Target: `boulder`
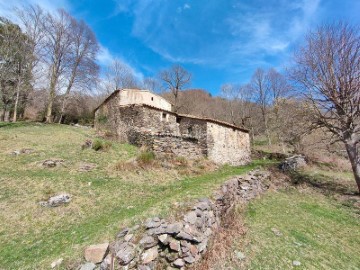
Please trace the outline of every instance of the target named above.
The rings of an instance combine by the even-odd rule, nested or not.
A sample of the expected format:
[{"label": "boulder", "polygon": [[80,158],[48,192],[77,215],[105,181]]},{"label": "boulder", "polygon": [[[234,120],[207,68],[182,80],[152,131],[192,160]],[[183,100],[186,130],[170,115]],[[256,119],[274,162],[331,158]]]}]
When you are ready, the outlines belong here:
[{"label": "boulder", "polygon": [[86,248],[84,256],[87,261],[92,262],[96,264],[102,262],[108,250],[109,244],[110,243],[104,243],[102,244],[92,245]]}]

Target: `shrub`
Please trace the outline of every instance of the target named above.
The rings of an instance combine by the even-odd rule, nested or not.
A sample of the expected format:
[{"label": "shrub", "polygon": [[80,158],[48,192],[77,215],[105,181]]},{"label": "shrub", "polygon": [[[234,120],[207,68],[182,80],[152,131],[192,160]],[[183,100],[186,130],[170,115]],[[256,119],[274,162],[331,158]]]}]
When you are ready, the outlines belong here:
[{"label": "shrub", "polygon": [[92,145],[92,149],[96,150],[94,151],[98,151],[102,150],[105,151],[109,149],[110,149],[111,145],[112,146],[111,142],[107,141],[97,140],[95,140]]},{"label": "shrub", "polygon": [[141,152],[139,156],[137,158],[138,163],[139,163],[144,165],[149,164],[153,162],[155,158],[155,156],[154,152],[150,151],[143,151],[145,152]]}]

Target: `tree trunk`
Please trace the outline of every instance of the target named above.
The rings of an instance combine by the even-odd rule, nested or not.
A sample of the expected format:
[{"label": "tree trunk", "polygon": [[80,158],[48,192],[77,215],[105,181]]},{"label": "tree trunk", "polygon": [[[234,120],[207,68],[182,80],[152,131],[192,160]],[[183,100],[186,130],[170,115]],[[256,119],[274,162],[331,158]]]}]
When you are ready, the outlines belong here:
[{"label": "tree trunk", "polygon": [[4,118],[3,116],[4,122],[10,122],[10,110],[9,112],[5,106],[4,111]]},{"label": "tree trunk", "polygon": [[18,121],[17,120],[17,111],[19,99],[20,93],[21,82],[21,78],[19,78],[17,86],[16,95],[15,103],[14,106],[13,121],[14,122]]},{"label": "tree trunk", "polygon": [[356,181],[359,193],[360,195],[360,161],[359,150],[356,143],[352,142],[346,142],[345,145],[347,152],[352,168],[355,180]]},{"label": "tree trunk", "polygon": [[55,66],[52,69],[51,79],[50,84],[49,98],[48,103],[46,114],[46,122],[48,123],[52,123],[52,110],[53,104],[55,97],[56,86],[57,80],[57,74]]},{"label": "tree trunk", "polygon": [[265,128],[265,132],[267,137],[269,147],[272,144],[269,130],[268,125],[268,123],[265,108],[262,108],[262,114]]}]

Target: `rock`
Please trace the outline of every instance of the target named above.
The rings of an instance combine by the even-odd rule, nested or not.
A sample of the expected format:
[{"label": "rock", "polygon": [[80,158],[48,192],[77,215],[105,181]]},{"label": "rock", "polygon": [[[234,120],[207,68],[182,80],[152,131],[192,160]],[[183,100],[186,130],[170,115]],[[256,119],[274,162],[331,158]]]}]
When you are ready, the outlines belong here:
[{"label": "rock", "polygon": [[83,264],[80,269],[81,270],[93,270],[97,267],[96,266],[94,263],[90,262]]},{"label": "rock", "polygon": [[56,268],[54,267],[60,266],[63,261],[63,258],[59,258],[59,259],[52,262],[51,264],[51,268]]},{"label": "rock", "polygon": [[195,262],[195,258],[194,257],[190,255],[190,256],[185,257],[183,258],[186,263],[191,264]]},{"label": "rock", "polygon": [[128,242],[132,239],[134,235],[132,234],[127,234],[124,238],[125,241]]},{"label": "rock", "polygon": [[113,263],[113,259],[112,254],[108,254],[100,265],[100,270],[107,270],[111,269],[111,267]]},{"label": "rock", "polygon": [[208,201],[203,201],[198,203],[197,203],[194,208],[196,209],[200,209],[202,211],[209,210],[211,209],[210,204],[210,202]]},{"label": "rock", "polygon": [[132,244],[128,242],[127,242],[120,244],[117,248],[116,252],[116,256],[119,261],[120,264],[122,265],[126,265],[130,263],[133,259],[135,256],[135,246]]},{"label": "rock", "polygon": [[80,164],[78,171],[81,172],[87,172],[91,171],[95,168],[96,168],[97,165],[93,163],[84,163]]},{"label": "rock", "polygon": [[278,229],[274,228],[272,228],[271,231],[277,236],[282,236],[282,234]]},{"label": "rock", "polygon": [[170,240],[169,239],[170,237],[166,234],[162,234],[158,236],[159,241],[165,245],[169,244]]},{"label": "rock", "polygon": [[21,154],[21,151],[17,150],[13,150],[15,151],[11,152],[11,154],[16,156]]},{"label": "rock", "polygon": [[145,236],[138,242],[145,248],[150,248],[154,246],[158,243],[157,239],[153,238],[155,237],[149,236]]},{"label": "rock", "polygon": [[151,248],[145,251],[142,255],[141,259],[143,264],[147,264],[154,260],[158,257],[158,248],[157,246],[152,248]]},{"label": "rock", "polygon": [[162,223],[162,222],[159,217],[154,217],[156,218],[149,219],[146,221],[145,226],[148,229],[155,228],[159,227]]},{"label": "rock", "polygon": [[123,237],[129,232],[129,228],[126,228],[124,229],[118,233],[116,237],[119,238]]},{"label": "rock", "polygon": [[165,255],[166,259],[170,262],[172,262],[179,258],[179,253],[177,252],[170,252],[172,251],[165,253]]},{"label": "rock", "polygon": [[293,266],[300,266],[301,264],[302,263],[298,261],[294,261],[292,262]]},{"label": "rock", "polygon": [[188,212],[184,217],[184,221],[188,223],[193,225],[193,223],[194,225],[197,219],[197,215],[195,211],[190,211],[192,212]]},{"label": "rock", "polygon": [[246,258],[245,254],[239,251],[235,250],[234,252],[238,260],[242,260]]},{"label": "rock", "polygon": [[165,229],[165,233],[170,234],[178,234],[181,230],[183,228],[183,224],[180,222],[175,222],[177,223],[168,224]]},{"label": "rock", "polygon": [[180,259],[176,259],[173,263],[174,266],[178,268],[180,268],[184,266],[185,265],[185,261],[184,260],[179,258]]},{"label": "rock", "polygon": [[56,165],[60,165],[65,161],[61,159],[51,159],[43,161],[42,165],[45,167],[52,168],[58,166]]},{"label": "rock", "polygon": [[65,194],[60,194],[49,198],[48,201],[42,201],[38,203],[42,206],[56,207],[59,206],[63,204],[69,203],[71,200],[71,198],[69,194],[63,193]]},{"label": "rock", "polygon": [[104,243],[102,244],[92,245],[86,248],[85,251],[85,259],[90,262],[92,262],[96,264],[102,262],[105,256],[107,251],[108,251],[109,243]]},{"label": "rock", "polygon": [[306,166],[307,162],[306,161],[305,156],[301,155],[294,155],[294,156],[287,158],[279,165],[279,167],[282,171],[297,170],[298,168]]},{"label": "rock", "polygon": [[194,257],[199,253],[198,248],[194,245],[189,245],[189,250],[192,256]]},{"label": "rock", "polygon": [[169,245],[169,246],[171,250],[179,252],[180,250],[180,245],[179,241],[175,240],[172,240]]}]

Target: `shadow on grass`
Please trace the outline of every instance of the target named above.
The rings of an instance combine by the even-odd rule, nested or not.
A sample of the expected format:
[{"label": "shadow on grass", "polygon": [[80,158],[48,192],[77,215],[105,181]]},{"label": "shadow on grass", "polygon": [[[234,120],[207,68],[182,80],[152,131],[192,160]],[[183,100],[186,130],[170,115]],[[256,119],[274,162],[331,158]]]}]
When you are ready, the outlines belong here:
[{"label": "shadow on grass", "polygon": [[350,185],[346,183],[341,182],[341,180],[337,180],[323,175],[318,175],[314,176],[301,172],[296,171],[288,172],[288,174],[291,177],[293,184],[298,185],[303,184],[307,184],[313,187],[320,189],[321,192],[327,194],[334,194],[334,193],[342,195],[360,195],[359,192]]}]

